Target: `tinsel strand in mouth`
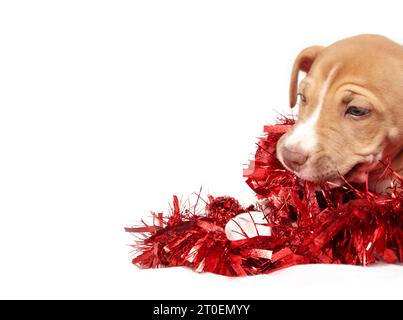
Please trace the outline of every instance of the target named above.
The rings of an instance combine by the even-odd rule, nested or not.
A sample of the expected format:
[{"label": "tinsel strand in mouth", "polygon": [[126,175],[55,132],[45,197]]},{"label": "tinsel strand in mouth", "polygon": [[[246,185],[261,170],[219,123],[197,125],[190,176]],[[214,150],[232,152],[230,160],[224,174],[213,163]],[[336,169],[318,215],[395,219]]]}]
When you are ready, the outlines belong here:
[{"label": "tinsel strand in mouth", "polygon": [[[125,229],[137,238],[133,246],[135,256],[132,263],[143,268],[151,268],[181,266],[187,266],[199,272],[209,272],[229,276],[240,276],[267,273],[298,264],[321,263],[363,265],[367,265],[381,261],[388,263],[401,263],[403,256],[403,209],[402,178],[385,163],[385,175],[393,176],[395,183],[388,194],[371,193],[365,185],[353,185],[344,180],[345,184],[335,188],[329,183],[323,183],[319,190],[317,185],[300,179],[284,169],[276,157],[276,145],[280,137],[290,129],[294,123],[292,119],[282,118],[279,124],[264,127],[265,136],[260,138],[255,156],[243,174],[248,185],[255,193],[259,203],[245,207],[232,197],[217,197],[209,196],[205,200],[198,193],[194,204],[183,205],[175,195],[169,214],[153,213],[153,223]],[[259,210],[264,213],[271,231],[270,235],[260,235],[257,227],[257,236],[251,237],[239,227],[244,239],[229,241],[224,230],[226,224],[240,214]]]}]

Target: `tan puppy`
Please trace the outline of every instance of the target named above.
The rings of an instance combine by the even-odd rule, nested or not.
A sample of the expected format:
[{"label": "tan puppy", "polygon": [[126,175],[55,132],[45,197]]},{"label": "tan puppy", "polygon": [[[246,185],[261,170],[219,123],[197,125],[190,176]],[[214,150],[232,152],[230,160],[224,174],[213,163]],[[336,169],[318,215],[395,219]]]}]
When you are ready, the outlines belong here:
[{"label": "tan puppy", "polygon": [[[296,104],[299,95],[299,111],[298,120],[294,128],[280,139],[277,148],[277,156],[284,166],[297,174],[300,178],[311,181],[329,180],[339,184],[339,176],[343,174],[350,182],[365,182],[368,178],[370,189],[384,192],[391,182],[379,179],[384,167],[378,160],[388,162],[389,158],[395,170],[403,172],[403,46],[381,36],[373,35],[361,35],[340,41],[328,47],[313,46],[305,49],[297,57],[292,71],[290,87],[290,104],[292,108]],[[308,76],[298,85],[298,75],[300,71],[306,72]]]}]

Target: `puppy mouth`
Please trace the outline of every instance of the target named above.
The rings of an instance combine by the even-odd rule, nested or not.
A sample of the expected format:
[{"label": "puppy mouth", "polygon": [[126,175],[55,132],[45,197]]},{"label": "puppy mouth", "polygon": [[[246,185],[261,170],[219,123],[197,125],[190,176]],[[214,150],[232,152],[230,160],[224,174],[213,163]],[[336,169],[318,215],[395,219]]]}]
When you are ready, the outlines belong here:
[{"label": "puppy mouth", "polygon": [[344,175],[343,176],[347,181],[351,182],[364,183],[368,180],[369,174],[377,170],[379,167],[380,162],[379,161],[380,157],[371,156],[371,160],[367,161],[359,162],[356,164]]},{"label": "puppy mouth", "polygon": [[303,166],[295,170],[289,168],[280,160],[285,168],[291,172],[292,172],[301,179],[315,183],[328,183],[332,186],[341,186],[347,182],[356,183],[366,183],[371,172],[376,169],[379,163],[379,155],[371,154],[364,157],[359,157],[362,159],[357,159],[354,165],[350,166],[338,166],[329,156],[328,163],[325,165],[331,170],[323,171],[317,171],[312,168],[313,165]]},{"label": "puppy mouth", "polygon": [[337,169],[332,171],[325,174],[313,175],[308,176],[300,173],[301,172],[293,172],[302,179],[316,183],[327,183],[334,187],[343,185],[346,181],[354,183],[365,183],[368,177],[370,171],[369,164],[365,162],[359,162],[354,165],[347,171],[344,174]]},{"label": "puppy mouth", "polygon": [[367,163],[358,163],[351,167],[346,173],[342,174],[342,173],[338,171],[337,175],[333,175],[326,179],[322,179],[325,180],[322,182],[329,182],[330,184],[334,184],[335,186],[339,186],[343,185],[346,181],[350,183],[365,183],[367,179],[369,174],[368,165]]},{"label": "puppy mouth", "polygon": [[345,183],[346,181],[350,183],[357,183],[361,184],[367,182],[370,174],[375,167],[376,167],[376,163],[370,163],[363,161],[365,162],[360,162],[356,164],[349,170],[344,174],[339,174],[339,176],[332,180],[329,180],[329,182],[332,182],[340,186],[341,185]]}]

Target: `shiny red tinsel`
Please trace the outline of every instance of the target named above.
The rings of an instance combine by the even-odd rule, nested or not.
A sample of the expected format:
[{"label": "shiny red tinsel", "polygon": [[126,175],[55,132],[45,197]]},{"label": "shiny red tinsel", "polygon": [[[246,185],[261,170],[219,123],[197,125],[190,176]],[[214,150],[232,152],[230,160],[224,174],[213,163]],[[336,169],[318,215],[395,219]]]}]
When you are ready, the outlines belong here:
[{"label": "shiny red tinsel", "polygon": [[[389,169],[390,173],[394,175],[398,185],[386,195],[372,193],[363,186],[346,184],[341,187],[333,188],[326,182],[319,186],[308,182],[302,181],[293,174],[285,170],[275,156],[276,141],[293,125],[293,120],[283,119],[282,123],[264,128],[265,136],[259,140],[255,158],[244,173],[247,183],[255,192],[259,201],[256,206],[243,207],[232,197],[210,197],[204,203],[199,194],[195,205],[181,208],[178,198],[174,197],[173,206],[169,215],[154,214],[154,224],[140,227],[126,228],[126,231],[139,236],[134,246],[137,255],[133,260],[134,264],[146,268],[177,266],[188,266],[200,272],[205,271],[230,276],[239,276],[266,273],[298,264],[319,263],[366,265],[379,261],[390,263],[403,261],[403,208],[402,179]],[[239,214],[256,210],[264,212],[272,231],[270,236],[260,236],[234,241],[227,240],[224,228],[227,222]],[[205,203],[205,207],[200,213],[197,208]]]}]

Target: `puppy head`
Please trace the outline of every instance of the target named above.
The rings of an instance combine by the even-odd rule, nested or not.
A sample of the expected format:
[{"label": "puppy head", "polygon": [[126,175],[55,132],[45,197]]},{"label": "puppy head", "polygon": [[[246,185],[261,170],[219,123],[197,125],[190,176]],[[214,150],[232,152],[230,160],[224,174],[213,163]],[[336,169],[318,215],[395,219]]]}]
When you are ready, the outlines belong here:
[{"label": "puppy head", "polygon": [[[363,35],[343,40],[325,48],[317,46],[307,48],[298,55],[292,71],[290,87],[290,100],[291,108],[295,105],[299,96],[299,113],[296,125],[279,140],[277,147],[277,156],[284,166],[297,174],[300,178],[311,181],[320,181],[325,180],[338,182],[340,174],[353,182],[364,182],[370,173],[379,169],[379,160],[394,157],[403,147],[403,47],[383,37],[372,35]],[[298,75],[300,71],[306,72],[308,76],[298,85]]]}]

